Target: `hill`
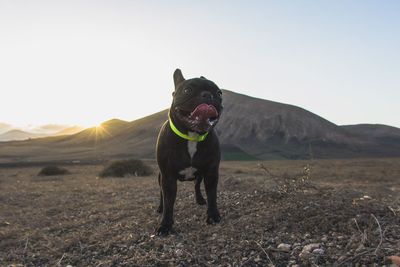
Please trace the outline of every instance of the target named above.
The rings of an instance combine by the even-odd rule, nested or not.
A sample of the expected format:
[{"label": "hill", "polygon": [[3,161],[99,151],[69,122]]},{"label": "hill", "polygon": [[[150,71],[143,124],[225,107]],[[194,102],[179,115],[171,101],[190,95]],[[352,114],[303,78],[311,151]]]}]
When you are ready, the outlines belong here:
[{"label": "hill", "polygon": [[68,127],[57,132],[51,135],[54,136],[67,135],[71,135],[79,132],[83,130],[84,130],[84,128],[79,126],[70,126],[72,127]]},{"label": "hill", "polygon": [[[230,91],[224,89],[224,109],[221,119],[216,129],[220,137],[223,158],[231,160],[266,159],[294,159],[327,158],[382,157],[400,156],[400,129],[384,125],[365,125],[339,126],[311,112],[296,106],[251,97]],[[159,129],[166,119],[168,109],[131,122],[114,119],[104,122],[98,127],[89,128],[72,135],[41,138],[31,140],[0,143],[0,162],[64,160],[97,160],[132,157],[141,158],[154,158],[155,143]]]},{"label": "hill", "polygon": [[10,130],[0,135],[0,141],[20,140],[25,140],[31,138],[36,138],[41,137],[44,135],[33,133],[15,129],[14,130]]}]

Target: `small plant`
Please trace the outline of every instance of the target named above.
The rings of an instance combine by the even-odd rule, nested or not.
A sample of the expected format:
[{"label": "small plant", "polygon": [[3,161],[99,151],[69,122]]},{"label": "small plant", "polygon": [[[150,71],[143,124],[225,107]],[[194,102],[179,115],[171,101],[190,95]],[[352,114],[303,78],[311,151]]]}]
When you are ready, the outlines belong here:
[{"label": "small plant", "polygon": [[121,160],[112,162],[110,165],[106,166],[103,170],[99,175],[101,177],[114,177],[137,176],[147,176],[153,173],[152,168],[146,164],[142,161],[140,160],[133,159],[129,160]]},{"label": "small plant", "polygon": [[40,176],[46,176],[61,175],[65,175],[71,173],[66,169],[61,167],[55,166],[46,166],[42,168],[38,174]]},{"label": "small plant", "polygon": [[311,173],[311,166],[307,164],[303,169],[302,172],[296,175],[290,176],[287,174],[281,175],[283,176],[278,176],[272,173],[262,164],[259,164],[259,167],[264,170],[267,175],[271,177],[277,186],[277,191],[281,194],[288,194],[296,192],[302,191],[306,188],[312,187],[309,182]]}]

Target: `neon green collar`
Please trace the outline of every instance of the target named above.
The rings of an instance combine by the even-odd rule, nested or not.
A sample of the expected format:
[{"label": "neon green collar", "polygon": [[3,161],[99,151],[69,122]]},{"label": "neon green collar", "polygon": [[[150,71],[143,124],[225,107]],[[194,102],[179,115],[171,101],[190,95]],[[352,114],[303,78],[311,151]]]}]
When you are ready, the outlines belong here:
[{"label": "neon green collar", "polygon": [[186,134],[179,131],[173,123],[171,118],[169,116],[169,123],[170,127],[174,133],[180,137],[189,141],[191,141],[200,142],[205,140],[208,134],[208,132],[207,132],[204,134],[196,136],[190,136]]}]

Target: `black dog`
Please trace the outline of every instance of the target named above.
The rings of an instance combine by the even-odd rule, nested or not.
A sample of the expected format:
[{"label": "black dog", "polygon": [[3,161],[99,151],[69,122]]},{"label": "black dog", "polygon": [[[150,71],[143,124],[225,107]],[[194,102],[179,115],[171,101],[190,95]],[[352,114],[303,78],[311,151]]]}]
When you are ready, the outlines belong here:
[{"label": "black dog", "polygon": [[[156,230],[156,235],[167,235],[171,230],[173,223],[173,211],[177,188],[177,180],[184,181],[195,181],[196,202],[201,205],[208,204],[207,215],[207,223],[217,223],[221,220],[217,205],[217,188],[219,173],[220,153],[219,142],[213,128],[219,120],[222,110],[222,92],[215,83],[203,77],[185,80],[179,68],[174,73],[175,90],[173,94],[173,101],[169,113],[169,119],[165,122],[160,131],[157,143],[157,161],[160,169],[159,180],[161,194],[158,212],[162,213],[162,220],[160,225]],[[207,196],[207,203],[200,192],[200,184],[203,179]]]}]

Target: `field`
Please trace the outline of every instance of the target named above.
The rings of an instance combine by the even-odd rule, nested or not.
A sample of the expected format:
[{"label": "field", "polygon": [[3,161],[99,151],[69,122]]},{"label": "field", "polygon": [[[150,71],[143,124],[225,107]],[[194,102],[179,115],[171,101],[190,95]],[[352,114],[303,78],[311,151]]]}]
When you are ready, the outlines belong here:
[{"label": "field", "polygon": [[36,176],[42,167],[0,168],[0,266],[224,266],[368,266],[374,263],[378,266],[391,265],[388,256],[400,255],[400,159],[362,159],[356,160],[278,161],[263,162],[263,167],[256,161],[222,163],[218,199],[222,220],[219,225],[206,225],[205,220],[206,207],[195,204],[193,182],[179,183],[175,214],[174,233],[166,238],[152,235],[160,218],[156,210],[158,203],[159,191],[155,174],[148,177],[98,178],[103,165],[77,165],[65,166],[72,174],[60,176]]}]

